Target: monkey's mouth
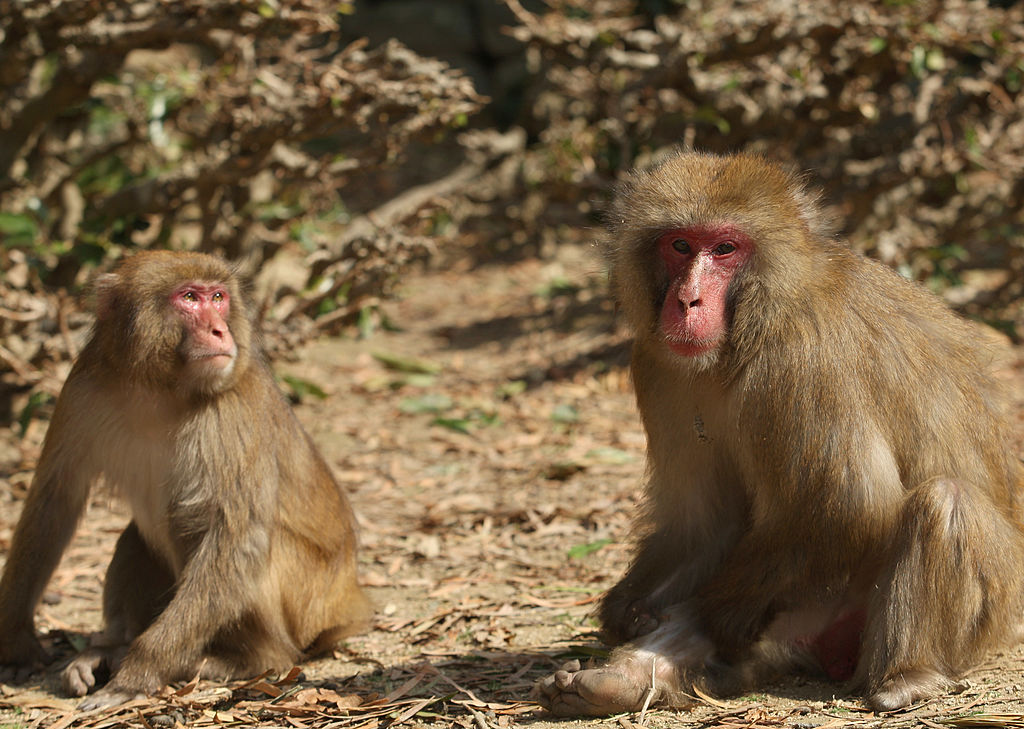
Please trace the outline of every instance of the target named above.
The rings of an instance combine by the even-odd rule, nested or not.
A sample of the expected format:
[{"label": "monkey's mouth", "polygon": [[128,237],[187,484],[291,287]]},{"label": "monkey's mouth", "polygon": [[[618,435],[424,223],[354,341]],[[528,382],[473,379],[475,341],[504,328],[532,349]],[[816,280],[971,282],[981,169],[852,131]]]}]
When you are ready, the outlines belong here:
[{"label": "monkey's mouth", "polygon": [[214,360],[221,358],[228,360],[235,358],[235,352],[231,351],[223,351],[221,352],[197,352],[192,354],[189,359],[193,361]]},{"label": "monkey's mouth", "polygon": [[676,354],[688,357],[698,356],[716,348],[719,341],[718,337],[703,339],[699,339],[682,336],[666,336],[664,341],[667,347]]},{"label": "monkey's mouth", "polygon": [[232,368],[237,356],[237,351],[233,349],[225,351],[195,351],[190,354],[188,362],[191,366],[214,371],[224,371]]}]

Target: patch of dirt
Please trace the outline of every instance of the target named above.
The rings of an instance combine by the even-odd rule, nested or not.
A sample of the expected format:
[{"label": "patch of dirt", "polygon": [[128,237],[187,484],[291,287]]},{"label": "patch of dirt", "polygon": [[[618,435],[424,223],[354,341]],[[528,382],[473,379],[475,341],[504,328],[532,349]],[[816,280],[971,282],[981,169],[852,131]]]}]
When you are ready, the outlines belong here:
[{"label": "patch of dirt", "polygon": [[[601,261],[592,246],[564,245],[547,261],[530,260],[473,269],[460,266],[409,276],[383,312],[397,330],[379,329],[367,338],[315,341],[274,368],[292,388],[311,382],[327,397],[306,396],[296,410],[350,494],[360,520],[362,577],[378,607],[374,629],[350,640],[333,657],[306,662],[300,674],[221,685],[207,682],[181,687],[175,694],[130,704],[112,713],[74,714],[75,703],[58,695],[59,663],[21,684],[0,684],[0,720],[7,726],[169,727],[181,724],[319,727],[437,726],[458,727],[690,726],[701,727],[930,726],[971,714],[1022,716],[1024,649],[994,657],[963,680],[957,692],[896,715],[875,716],[834,685],[797,677],[742,697],[700,702],[692,712],[655,711],[600,720],[557,722],[528,700],[532,684],[571,656],[602,655],[592,615],[597,600],[627,566],[629,525],[644,471],[644,440],[626,373],[628,345],[606,297]],[[127,520],[123,509],[98,495],[50,586],[36,617],[51,649],[65,661],[100,624],[101,579],[116,537]],[[0,547],[6,547],[42,436],[42,424],[35,424],[22,440],[13,433],[0,435],[2,453],[19,453],[18,466],[1,472]],[[1024,452],[1024,351],[1009,352],[999,371],[1014,389],[1019,451]]]}]

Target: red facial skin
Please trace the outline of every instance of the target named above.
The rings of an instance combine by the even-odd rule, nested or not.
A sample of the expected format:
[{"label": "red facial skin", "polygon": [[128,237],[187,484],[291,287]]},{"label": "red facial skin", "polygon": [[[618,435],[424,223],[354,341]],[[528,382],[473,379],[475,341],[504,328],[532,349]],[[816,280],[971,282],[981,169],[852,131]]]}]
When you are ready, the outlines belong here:
[{"label": "red facial skin", "polygon": [[662,307],[660,325],[668,346],[674,352],[685,357],[694,357],[714,350],[722,341],[727,330],[726,301],[728,286],[733,276],[751,255],[753,247],[750,239],[734,227],[726,224],[716,224],[665,231],[658,239],[658,251],[670,278],[669,288]]},{"label": "red facial skin", "polygon": [[180,351],[187,363],[199,362],[214,369],[224,369],[231,365],[237,354],[237,348],[227,322],[230,309],[230,299],[228,291],[219,285],[193,282],[182,286],[171,295],[171,303],[185,321],[187,334]]}]

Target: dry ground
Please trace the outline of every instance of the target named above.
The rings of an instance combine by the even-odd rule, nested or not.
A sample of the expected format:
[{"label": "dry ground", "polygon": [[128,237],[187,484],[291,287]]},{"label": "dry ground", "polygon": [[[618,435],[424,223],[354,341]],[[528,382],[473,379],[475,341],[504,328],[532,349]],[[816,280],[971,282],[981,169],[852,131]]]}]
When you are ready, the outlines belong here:
[{"label": "dry ground", "polygon": [[[986,721],[1023,726],[1024,649],[996,657],[969,675],[955,694],[888,717],[872,715],[837,686],[796,678],[747,696],[700,703],[693,712],[656,711],[595,721],[555,721],[528,700],[532,684],[571,654],[601,654],[591,615],[597,599],[626,567],[629,517],[643,472],[643,438],[625,372],[626,344],[603,293],[599,256],[589,246],[566,245],[552,258],[471,269],[466,265],[409,277],[385,311],[396,331],[380,329],[369,338],[318,341],[274,365],[279,374],[317,385],[327,397],[305,396],[297,411],[349,491],[362,524],[362,576],[379,609],[373,631],[350,640],[334,657],[307,662],[300,673],[223,686],[204,682],[109,713],[78,714],[57,692],[58,665],[19,684],[0,684],[0,726],[137,726],[453,727],[698,726],[705,727],[934,726]],[[89,632],[98,629],[102,572],[125,512],[99,496],[48,590],[36,620],[55,653],[66,660]],[[12,433],[1,436],[0,547],[6,547],[41,436],[41,425],[19,441]],[[1016,397],[1019,451],[1024,444],[1024,352],[1009,352],[1000,373],[1009,379]]]}]

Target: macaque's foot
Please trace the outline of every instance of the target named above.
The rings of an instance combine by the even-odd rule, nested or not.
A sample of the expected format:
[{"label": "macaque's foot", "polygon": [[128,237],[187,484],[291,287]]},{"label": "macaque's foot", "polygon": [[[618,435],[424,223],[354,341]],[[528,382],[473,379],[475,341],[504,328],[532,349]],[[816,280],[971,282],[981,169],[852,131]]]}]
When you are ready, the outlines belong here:
[{"label": "macaque's foot", "polygon": [[612,665],[593,669],[581,669],[579,661],[574,660],[564,664],[560,670],[538,682],[534,690],[535,699],[552,713],[559,716],[603,716],[641,709],[649,687],[640,684],[631,676]]},{"label": "macaque's foot", "polygon": [[94,709],[114,707],[139,698],[145,698],[146,694],[140,691],[121,688],[113,685],[109,685],[82,700],[78,707],[78,711],[89,711]]},{"label": "macaque's foot", "polygon": [[30,629],[9,632],[0,645],[0,679],[20,681],[28,676],[34,669],[39,668],[49,663],[51,659],[35,635],[34,630]]},{"label": "macaque's foot", "polygon": [[867,697],[868,704],[876,711],[894,711],[931,697],[945,690],[951,683],[948,678],[931,669],[916,669],[902,672],[895,677],[884,681],[879,688]]}]

